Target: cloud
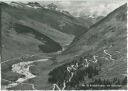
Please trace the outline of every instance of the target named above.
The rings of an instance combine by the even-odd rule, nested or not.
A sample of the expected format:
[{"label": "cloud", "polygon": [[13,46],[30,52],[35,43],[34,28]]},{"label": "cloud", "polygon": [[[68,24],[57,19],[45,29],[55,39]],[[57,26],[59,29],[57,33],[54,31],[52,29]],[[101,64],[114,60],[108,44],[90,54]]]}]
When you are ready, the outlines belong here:
[{"label": "cloud", "polygon": [[[37,0],[39,1],[35,0],[12,0],[14,1],[27,2],[31,1],[35,2],[33,1],[37,2],[36,1],[42,4],[45,4],[46,5],[52,2],[58,5],[58,8],[61,9],[65,10],[69,12],[73,15],[75,16],[86,15],[90,15],[105,16],[112,11],[120,6],[126,2],[128,1],[126,0]],[[8,0],[0,0],[3,1],[10,1]]]},{"label": "cloud", "polygon": [[87,0],[85,1],[63,1],[56,3],[62,7],[60,8],[68,11],[73,15],[75,16],[79,16],[83,14],[84,15],[94,15],[94,14],[98,16],[102,15],[100,16],[105,16],[109,13],[123,4],[124,4],[125,1],[118,1],[118,0],[115,2],[107,2],[109,1],[105,2],[105,0],[103,3],[103,0],[102,1],[98,0],[100,1],[96,0],[95,2],[92,2],[92,0],[88,1]]}]

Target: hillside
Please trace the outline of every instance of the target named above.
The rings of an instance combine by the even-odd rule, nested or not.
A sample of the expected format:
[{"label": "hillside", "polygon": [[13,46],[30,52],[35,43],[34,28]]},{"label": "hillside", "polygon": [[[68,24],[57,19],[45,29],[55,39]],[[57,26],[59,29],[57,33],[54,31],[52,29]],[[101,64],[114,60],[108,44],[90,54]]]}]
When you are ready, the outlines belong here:
[{"label": "hillside", "polygon": [[82,17],[81,15],[80,17],[76,17],[78,20],[80,22],[85,26],[89,28],[91,26],[94,24],[94,20],[91,18],[87,16]]},{"label": "hillside", "polygon": [[3,52],[2,50],[3,60],[22,56],[35,54],[42,53],[51,53],[61,51],[67,47],[73,40],[74,38],[82,33],[87,31],[87,28],[85,27],[72,16],[69,16],[61,12],[43,8],[44,7],[34,8],[29,6],[23,3],[19,3],[13,2],[13,4],[11,4],[1,3],[2,11],[2,46]]},{"label": "hillside", "polygon": [[87,27],[88,28],[92,27],[91,26],[99,21],[105,17],[103,16],[92,17],[88,16],[78,16],[80,17],[76,17],[79,22],[83,24],[83,26]]},{"label": "hillside", "polygon": [[[127,51],[127,4],[125,4],[116,9],[109,14],[98,22],[90,27],[89,30],[85,31],[85,27],[80,27],[85,25],[80,23],[84,21],[80,21],[70,15],[70,16],[66,15],[61,12],[56,11],[38,7],[33,6],[29,7],[23,4],[17,5],[12,6],[4,4],[4,8],[2,14],[2,55],[3,59],[16,58],[16,59],[7,60],[1,63],[2,83],[2,88],[10,90],[118,90],[127,90],[127,55],[126,57]],[[56,19],[62,22],[66,22],[67,25],[63,28],[61,24],[61,29],[59,29],[58,24],[60,24]],[[72,38],[73,35],[76,38],[72,41],[69,41],[69,38]],[[28,55],[27,57],[15,58],[24,55]],[[63,51],[60,50],[66,47],[68,47]],[[69,45],[64,43],[72,43]],[[61,51],[58,55],[57,51]],[[49,30],[49,32],[46,31]]]},{"label": "hillside", "polygon": [[[70,45],[70,47],[62,53],[64,53],[65,54],[69,52],[69,53],[77,51],[76,52],[80,51],[78,52],[82,53],[87,50],[90,50],[90,48],[94,48],[100,45],[101,42],[102,46],[106,45],[107,46],[105,43],[105,42],[107,43],[108,42],[109,44],[109,41],[113,41],[111,40],[112,38],[114,42],[115,37],[116,38],[118,38],[118,36],[111,36],[113,35],[116,33],[121,31],[120,28],[121,26],[122,28],[122,30],[127,27],[125,27],[126,25],[126,16],[122,14],[122,13],[126,11],[126,9],[123,10],[122,8],[118,8],[118,9],[114,11],[109,14],[104,18],[95,24],[91,26],[91,27],[88,31],[88,32],[79,37],[77,37],[75,42]],[[111,34],[110,38],[109,36],[107,39],[107,35],[108,35]],[[126,30],[124,33],[125,35]],[[123,9],[125,7],[124,5]],[[119,16],[118,14],[119,12]],[[121,14],[123,15],[120,15]],[[120,39],[120,36],[119,37]]]},{"label": "hillside", "polygon": [[126,82],[127,76],[127,55],[126,57],[127,51],[127,4],[124,4],[109,14],[104,18],[100,21],[92,26],[87,33],[84,34],[80,37],[79,37],[77,41],[70,46],[67,50],[62,53],[64,54],[57,58],[58,62],[64,57],[64,58],[68,57],[67,60],[65,59],[65,64],[63,61],[63,65],[57,67],[49,73],[49,82],[57,85],[55,89],[59,89],[58,87],[60,87],[60,89],[76,90],[88,90],[86,89],[93,90],[103,90],[108,89],[106,90],[115,89],[126,89],[127,81]]},{"label": "hillside", "polygon": [[[75,36],[80,35],[84,30],[85,32],[87,28],[83,26],[82,25],[82,24],[77,21],[77,19],[72,16],[68,16],[68,15],[62,12],[57,11],[44,8],[39,8],[35,9],[30,7],[25,6],[27,7],[8,6],[3,7],[3,10],[7,12],[16,18],[18,19],[25,20],[27,17],[28,19],[26,20],[30,19],[35,20],[44,24],[48,24],[47,25],[52,27],[57,30],[65,33],[75,35]],[[79,29],[79,33],[78,31]]]}]

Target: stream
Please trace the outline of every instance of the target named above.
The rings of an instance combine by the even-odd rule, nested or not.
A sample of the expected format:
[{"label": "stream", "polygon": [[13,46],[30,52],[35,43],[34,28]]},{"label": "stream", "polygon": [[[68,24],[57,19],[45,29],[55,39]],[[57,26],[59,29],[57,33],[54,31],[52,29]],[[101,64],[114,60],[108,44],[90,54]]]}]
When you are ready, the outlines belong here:
[{"label": "stream", "polygon": [[12,82],[12,83],[7,85],[6,87],[5,85],[6,90],[8,88],[14,87],[20,84],[21,83],[22,83],[27,80],[30,79],[37,77],[35,76],[37,75],[33,75],[29,70],[30,66],[33,66],[31,64],[35,62],[44,62],[48,60],[49,59],[39,59],[41,60],[30,61],[24,62],[20,62],[16,64],[13,64],[12,67],[12,71],[19,74],[26,76],[22,78],[18,78],[18,80],[14,82]]},{"label": "stream", "polygon": [[[29,69],[32,65],[32,63],[37,62],[44,62],[50,59],[48,57],[47,59],[43,59],[31,61],[24,62],[20,62],[12,65],[12,72],[13,72],[26,76],[21,78],[20,79],[19,77],[17,81],[11,83],[6,86],[3,87],[6,88],[6,89],[14,87],[20,84],[25,84],[23,82],[29,79],[35,78],[36,76],[37,75],[33,75],[29,70]],[[74,75],[74,73],[70,71],[72,70],[76,71],[74,70],[77,70],[78,66],[78,63],[74,64],[76,65],[72,65],[69,67],[67,67],[67,70],[71,75],[68,80],[69,81],[64,82],[66,81],[64,81],[63,85],[64,85],[62,89],[63,91],[65,89],[66,85],[67,82],[70,82]],[[107,55],[110,57],[108,58],[107,56],[107,59],[114,60],[112,57],[112,55],[106,50],[102,51]],[[91,62],[97,63],[98,59],[97,61],[96,57],[99,57],[95,55],[94,54],[93,59],[94,61]],[[53,84],[53,89],[54,91],[56,86],[59,90],[62,88],[58,88],[60,87],[56,84]],[[86,62],[85,67],[88,67],[89,64],[87,59],[86,58],[84,59]],[[29,84],[29,83],[27,84],[32,85],[33,89],[35,89],[34,86],[34,84]],[[101,57],[104,58],[106,57]]]}]

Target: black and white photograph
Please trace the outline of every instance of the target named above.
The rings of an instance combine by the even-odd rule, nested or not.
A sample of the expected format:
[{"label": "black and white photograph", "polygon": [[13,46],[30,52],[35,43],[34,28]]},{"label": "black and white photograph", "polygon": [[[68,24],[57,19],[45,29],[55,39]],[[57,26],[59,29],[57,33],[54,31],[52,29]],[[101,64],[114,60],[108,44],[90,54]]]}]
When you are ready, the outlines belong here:
[{"label": "black and white photograph", "polygon": [[1,75],[1,83],[0,85],[1,91],[45,91],[49,90],[53,91],[55,90],[59,91],[70,90],[86,90],[109,90],[107,91],[114,90],[127,90],[127,26],[128,28],[127,19],[127,0],[0,0],[0,60],[1,64],[0,69]]}]

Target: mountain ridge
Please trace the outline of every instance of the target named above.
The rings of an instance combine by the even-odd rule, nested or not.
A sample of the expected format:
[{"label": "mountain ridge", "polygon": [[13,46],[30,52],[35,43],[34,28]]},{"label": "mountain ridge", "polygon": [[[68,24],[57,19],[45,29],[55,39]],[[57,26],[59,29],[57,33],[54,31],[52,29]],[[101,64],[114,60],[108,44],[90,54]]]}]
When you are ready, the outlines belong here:
[{"label": "mountain ridge", "polygon": [[[85,33],[80,36],[74,39],[76,40],[74,40],[75,42],[72,42],[71,46],[68,46],[70,47],[61,54],[65,53],[63,54],[67,53],[69,51],[72,46],[76,45],[77,40],[78,41],[84,36],[86,36],[84,34],[88,34],[86,33],[90,32],[90,30],[94,28],[96,26],[98,26],[106,20],[107,18],[108,17],[109,17],[115,13],[115,15],[118,10],[122,11],[123,8],[127,6],[127,4],[125,4],[121,6],[110,13],[105,17],[98,22],[92,25],[88,31],[89,32]],[[103,22],[102,22],[102,21],[103,21]],[[67,52],[66,52],[66,51],[67,51]]]},{"label": "mountain ridge", "polygon": [[[33,49],[34,51],[32,53],[35,51],[40,53],[43,49],[43,52],[46,52],[46,48],[48,52],[48,47],[50,51],[51,50],[59,48],[56,52],[64,50],[70,44],[74,38],[75,37],[80,34],[84,31],[87,31],[87,28],[86,28],[72,16],[69,16],[61,12],[43,8],[43,7],[35,9],[33,8],[31,8],[11,6],[10,5],[3,2],[1,3],[2,9],[2,15],[3,19],[2,20],[3,26],[2,33],[5,38],[6,35],[6,39],[12,41],[10,40],[14,40],[11,38],[15,37],[18,39],[14,41],[16,41],[19,42],[18,44],[14,42],[13,46],[16,46],[17,50],[14,53],[14,55],[23,55],[26,53],[22,53],[22,52],[31,53],[31,51],[29,52],[28,50],[24,51],[18,50],[23,47],[24,50],[24,46],[20,43],[20,39],[22,39],[21,35],[22,36],[23,36],[24,43],[26,40],[26,44],[28,48],[28,49],[32,50]],[[41,36],[37,39],[33,33],[32,31],[30,33],[30,29],[31,29],[34,31],[36,31],[42,35],[47,36],[48,39],[44,41],[41,38]],[[23,30],[29,31],[30,35],[25,35],[24,36],[25,32],[20,34],[18,37],[16,32],[21,31],[25,31]],[[8,46],[6,42],[8,41],[4,40],[7,41],[2,45],[4,51],[4,48],[8,47],[9,49],[8,51],[12,48]],[[31,43],[33,39],[33,44],[34,42],[33,48],[30,49],[28,46],[30,45],[27,43],[28,40],[30,44]],[[36,43],[35,38],[38,40],[36,41],[42,41],[37,43],[46,42],[45,45],[44,44],[35,44]],[[2,55],[10,55],[10,57],[13,53],[10,54],[10,52],[6,52],[7,51],[6,49],[5,54]],[[22,51],[21,52],[21,54],[17,53],[17,51]],[[47,44],[47,42],[50,38],[52,40],[48,42]],[[19,49],[17,46],[18,46],[19,46],[22,45]],[[56,45],[56,47],[54,46],[49,46],[52,45]],[[13,35],[13,37],[9,37],[11,35]],[[37,46],[34,47],[34,45],[35,45]],[[23,5],[25,4],[23,3],[22,3]],[[21,25],[22,27],[22,28],[20,27]],[[46,38],[45,36],[44,40]],[[52,43],[54,44],[49,44]],[[41,45],[43,46],[38,46]],[[54,47],[56,48],[51,48]],[[23,42],[22,40],[21,42]],[[9,41],[8,43],[10,43]],[[18,38],[19,37],[21,38]],[[30,41],[29,40],[30,38]],[[52,42],[53,41],[55,42]],[[60,48],[61,47],[63,48]]]},{"label": "mountain ridge", "polygon": [[[127,83],[126,78],[127,80],[127,4],[124,4],[115,10],[97,24],[96,24],[86,33],[81,37],[79,41],[78,41],[72,46],[72,50],[68,50],[67,54],[62,54],[60,58],[56,59],[58,63],[62,63],[62,64],[53,69],[49,74],[49,82],[56,85],[61,88],[60,89],[65,87],[65,89],[76,90],[74,89],[81,90],[104,90],[123,89],[123,90],[128,88],[126,88]],[[63,75],[60,78],[60,74],[65,74]],[[88,88],[88,85],[92,85],[90,86]],[[119,88],[118,84],[119,85],[121,86]],[[61,58],[65,57],[64,58],[64,59]],[[97,85],[97,87],[94,86]]]}]

